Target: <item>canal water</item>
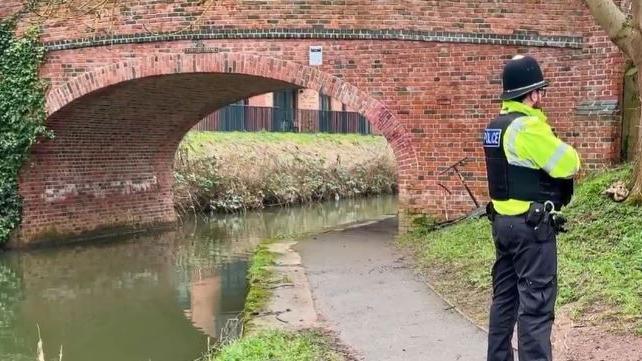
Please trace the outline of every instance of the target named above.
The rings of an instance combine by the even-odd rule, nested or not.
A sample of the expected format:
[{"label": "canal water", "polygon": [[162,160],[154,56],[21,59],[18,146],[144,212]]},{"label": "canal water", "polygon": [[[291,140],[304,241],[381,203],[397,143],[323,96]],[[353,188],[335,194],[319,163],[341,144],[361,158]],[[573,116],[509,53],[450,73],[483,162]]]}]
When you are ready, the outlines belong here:
[{"label": "canal water", "polygon": [[303,232],[315,232],[330,227],[396,213],[397,203],[393,196],[331,202],[298,208],[274,209],[237,215],[219,215],[209,218],[197,217],[186,220],[180,228],[166,232],[154,232],[61,248],[9,253],[0,256],[0,361],[34,361],[40,332],[47,361],[57,359],[62,344],[63,361],[191,361],[198,358],[207,347],[208,338],[215,340],[228,319],[234,318],[242,311],[247,291],[246,273],[250,254],[255,246],[264,238]]}]

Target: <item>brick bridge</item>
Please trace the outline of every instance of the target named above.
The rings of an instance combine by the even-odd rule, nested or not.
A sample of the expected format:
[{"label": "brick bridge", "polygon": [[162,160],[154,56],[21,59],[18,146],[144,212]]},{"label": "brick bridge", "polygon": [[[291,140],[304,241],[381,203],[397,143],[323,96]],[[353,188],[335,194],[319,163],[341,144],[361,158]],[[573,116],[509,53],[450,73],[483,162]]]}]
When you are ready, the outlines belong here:
[{"label": "brick bridge", "polygon": [[[438,174],[450,164],[466,156],[471,161],[463,168],[475,194],[482,199],[486,195],[480,132],[489,118],[498,111],[501,67],[515,53],[529,53],[539,58],[552,85],[545,103],[556,132],[578,148],[588,168],[600,168],[619,160],[619,100],[625,61],[594,23],[581,0],[485,1],[462,0],[350,1],[149,0],[107,1],[89,11],[47,6],[22,18],[21,28],[38,23],[49,54],[40,73],[51,85],[47,95],[48,126],[54,130],[56,139],[34,146],[30,161],[21,172],[20,191],[24,199],[23,223],[13,245],[24,245],[59,238],[76,237],[173,222],[176,218],[172,202],[172,161],[181,138],[200,119],[220,107],[245,97],[293,86],[311,88],[336,98],[362,113],[390,141],[398,162],[402,215],[420,212],[452,215],[472,208],[469,200],[455,177]],[[322,45],[324,60],[321,66],[308,66],[309,46]],[[21,9],[21,0],[4,0],[0,6],[0,17]],[[438,182],[452,188],[452,194],[445,194]]]}]

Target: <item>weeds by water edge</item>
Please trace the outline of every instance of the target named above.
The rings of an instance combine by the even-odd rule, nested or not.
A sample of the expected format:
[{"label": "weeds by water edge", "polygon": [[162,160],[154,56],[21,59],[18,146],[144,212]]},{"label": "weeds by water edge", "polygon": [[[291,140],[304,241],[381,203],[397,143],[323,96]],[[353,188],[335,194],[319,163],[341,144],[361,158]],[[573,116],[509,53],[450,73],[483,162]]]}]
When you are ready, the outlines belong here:
[{"label": "weeds by water edge", "polygon": [[[346,353],[342,351],[337,351],[336,343],[330,335],[319,330],[286,331],[282,330],[260,330],[259,332],[241,338],[237,340],[218,345],[210,350],[203,360],[208,361],[260,361],[271,360],[294,361],[313,361],[317,360],[332,361],[344,361]],[[242,316],[242,322],[245,324],[264,310],[272,295],[274,285],[282,281],[275,279],[275,273],[272,268],[275,264],[276,254],[269,250],[269,245],[275,242],[304,238],[309,234],[293,234],[264,240],[256,249],[251,259],[248,275],[249,290]]]},{"label": "weeds by water edge", "polygon": [[243,339],[229,345],[216,354],[210,356],[209,361],[263,361],[268,360],[291,361],[315,361],[319,360],[330,361],[342,361],[346,359],[340,352],[333,351],[332,340],[322,332],[315,330],[308,330],[297,332],[289,332],[277,330],[267,330]]}]

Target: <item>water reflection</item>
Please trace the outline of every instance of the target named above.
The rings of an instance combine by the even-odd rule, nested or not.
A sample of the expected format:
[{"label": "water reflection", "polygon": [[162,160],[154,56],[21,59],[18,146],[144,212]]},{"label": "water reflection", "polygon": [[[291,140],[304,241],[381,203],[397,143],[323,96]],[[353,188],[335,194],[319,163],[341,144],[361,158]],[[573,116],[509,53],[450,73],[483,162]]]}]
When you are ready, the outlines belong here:
[{"label": "water reflection", "polygon": [[194,360],[205,348],[208,336],[216,337],[229,318],[235,317],[242,309],[247,290],[246,274],[249,253],[261,239],[294,232],[311,232],[339,224],[377,217],[396,212],[396,200],[391,197],[323,204],[310,207],[282,209],[242,215],[218,216],[210,219],[194,218],[175,231],[150,233],[73,247],[7,254],[0,257],[0,361],[34,360],[37,337],[36,323],[40,326],[47,358],[57,358],[60,345],[64,345],[64,361],[148,361],[169,361]]}]

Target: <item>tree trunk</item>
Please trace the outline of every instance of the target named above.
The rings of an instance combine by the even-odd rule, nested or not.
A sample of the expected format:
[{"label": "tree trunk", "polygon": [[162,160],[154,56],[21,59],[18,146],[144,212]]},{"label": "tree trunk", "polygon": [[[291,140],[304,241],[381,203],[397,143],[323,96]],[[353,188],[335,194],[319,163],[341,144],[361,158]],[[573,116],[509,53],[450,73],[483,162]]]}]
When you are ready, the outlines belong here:
[{"label": "tree trunk", "polygon": [[[628,200],[633,203],[638,204],[642,204],[642,117],[641,115],[638,131],[637,149],[636,150],[637,154],[635,163],[635,167],[633,177],[633,184]],[[642,61],[636,62],[639,70],[637,75],[638,93],[642,101]],[[642,108],[638,111],[642,112]]]},{"label": "tree trunk", "polygon": [[584,0],[589,8],[595,20],[608,35],[612,42],[616,45],[637,64],[642,57],[642,47],[639,46],[642,42],[642,12],[642,7],[638,2],[641,0],[635,0],[632,10],[632,21],[627,20],[627,15],[622,12],[619,6],[614,3],[613,0]]},{"label": "tree trunk", "polygon": [[[585,0],[586,5],[588,6],[594,18],[597,22],[608,35],[611,40],[635,63],[638,68],[638,88],[642,97],[642,0],[634,0],[631,7],[631,19],[627,20],[627,16],[613,0]],[[642,204],[642,128],[640,128],[638,135],[637,151],[631,191],[628,199],[631,203]],[[640,119],[640,125],[642,125],[642,116]]]}]

